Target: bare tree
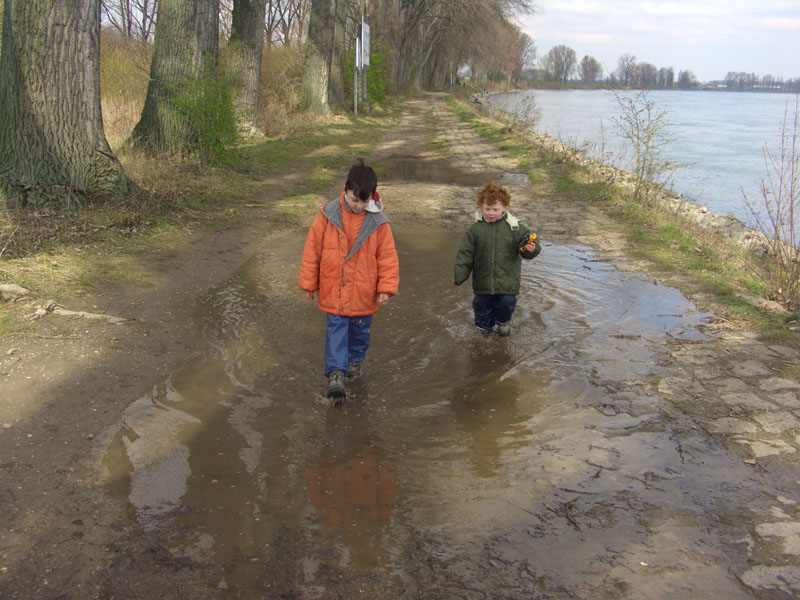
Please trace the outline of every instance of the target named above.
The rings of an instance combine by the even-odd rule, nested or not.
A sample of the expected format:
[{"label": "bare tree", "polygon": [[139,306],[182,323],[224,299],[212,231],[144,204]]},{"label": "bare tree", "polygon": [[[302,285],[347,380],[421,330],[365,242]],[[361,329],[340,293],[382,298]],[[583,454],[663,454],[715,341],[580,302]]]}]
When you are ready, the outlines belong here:
[{"label": "bare tree", "polygon": [[638,64],[636,70],[637,84],[643,88],[653,88],[657,86],[658,82],[658,70],[656,66],[649,63],[643,62]]},{"label": "bare tree", "polygon": [[158,0],[102,0],[103,19],[124,35],[142,41],[149,41],[154,31]]},{"label": "bare tree", "polygon": [[636,61],[636,57],[627,53],[620,56],[617,66],[617,71],[619,82],[625,87],[632,85],[635,77]]},{"label": "bare tree", "polygon": [[378,28],[392,52],[392,79],[402,86],[436,85],[447,80],[459,65],[469,63],[475,71],[510,74],[512,67],[502,60],[507,42],[507,29],[514,15],[534,11],[534,3],[529,0],[404,0],[375,0],[369,4],[371,14],[377,17]]},{"label": "bare tree", "polygon": [[673,87],[674,83],[674,71],[672,67],[667,68],[663,68],[659,69],[658,74],[658,87],[663,88],[669,88]]},{"label": "bare tree", "polygon": [[698,87],[699,83],[696,77],[692,71],[688,70],[679,71],[677,83],[678,88],[687,89]]},{"label": "bare tree", "polygon": [[557,45],[548,52],[548,63],[552,71],[553,78],[562,83],[566,82],[575,69],[577,61],[575,50],[564,45]]},{"label": "bare tree", "polygon": [[510,78],[512,83],[516,84],[521,80],[523,71],[527,68],[533,65],[536,57],[536,48],[533,39],[513,25],[510,34],[508,58],[510,66]]},{"label": "bare tree", "polygon": [[267,41],[271,44],[278,43],[288,46],[299,43],[303,40],[306,30],[306,25],[309,19],[311,0],[267,0],[265,25]]},{"label": "bare tree", "polygon": [[602,67],[599,62],[595,58],[585,55],[578,66],[578,74],[584,84],[590,85],[596,82],[601,77]]},{"label": "bare tree", "polygon": [[74,0],[68,3],[48,0],[5,0],[3,7],[3,31],[0,64],[0,201],[12,206],[65,206],[88,199],[103,197],[128,190],[129,182],[106,140],[101,114],[99,78],[100,0]]},{"label": "bare tree", "polygon": [[231,34],[234,3],[234,0],[219,0],[219,19],[218,30],[220,35],[220,39],[229,39]]},{"label": "bare tree", "polygon": [[159,0],[157,22],[148,89],[141,117],[132,134],[133,141],[136,145],[167,152],[178,151],[186,147],[193,133],[187,120],[175,111],[173,102],[191,82],[213,75],[216,69],[218,56],[219,0]]}]

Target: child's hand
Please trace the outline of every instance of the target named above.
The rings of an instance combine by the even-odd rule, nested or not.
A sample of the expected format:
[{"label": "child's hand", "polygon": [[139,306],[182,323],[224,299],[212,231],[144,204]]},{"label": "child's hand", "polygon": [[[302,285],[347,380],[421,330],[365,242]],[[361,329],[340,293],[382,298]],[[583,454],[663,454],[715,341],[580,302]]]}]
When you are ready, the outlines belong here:
[{"label": "child's hand", "polygon": [[389,295],[385,293],[379,293],[377,296],[377,303],[382,306],[387,304],[389,299]]},{"label": "child's hand", "polygon": [[520,251],[530,252],[534,252],[536,248],[535,241],[537,237],[536,233],[530,233],[524,245],[520,247]]},{"label": "child's hand", "polygon": [[314,300],[314,292],[305,291],[305,296],[310,300]]}]

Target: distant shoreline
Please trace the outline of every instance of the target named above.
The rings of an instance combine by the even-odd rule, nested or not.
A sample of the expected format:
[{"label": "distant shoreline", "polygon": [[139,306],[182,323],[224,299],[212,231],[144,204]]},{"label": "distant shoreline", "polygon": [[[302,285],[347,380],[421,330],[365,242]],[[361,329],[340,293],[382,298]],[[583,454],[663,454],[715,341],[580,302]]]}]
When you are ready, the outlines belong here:
[{"label": "distant shoreline", "polygon": [[552,91],[571,91],[575,90],[586,91],[659,91],[692,92],[702,91],[728,93],[753,93],[776,94],[787,94],[796,95],[800,94],[800,90],[762,89],[730,89],[726,87],[707,84],[691,88],[669,87],[642,88],[599,85],[589,85],[577,83],[560,84],[553,82],[532,86],[499,91],[493,90],[487,93],[506,93],[543,90]]}]

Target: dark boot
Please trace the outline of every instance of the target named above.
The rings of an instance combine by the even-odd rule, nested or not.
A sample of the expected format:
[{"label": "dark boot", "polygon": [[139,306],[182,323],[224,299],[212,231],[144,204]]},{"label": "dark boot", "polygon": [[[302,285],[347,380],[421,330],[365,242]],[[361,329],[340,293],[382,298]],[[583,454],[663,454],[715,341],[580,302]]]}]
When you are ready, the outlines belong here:
[{"label": "dark boot", "polygon": [[346,394],[344,385],[345,373],[339,369],[328,373],[327,397],[333,399],[343,399]]},{"label": "dark boot", "polygon": [[361,377],[362,373],[362,362],[352,362],[352,361],[348,363],[348,367],[347,378],[352,379]]}]

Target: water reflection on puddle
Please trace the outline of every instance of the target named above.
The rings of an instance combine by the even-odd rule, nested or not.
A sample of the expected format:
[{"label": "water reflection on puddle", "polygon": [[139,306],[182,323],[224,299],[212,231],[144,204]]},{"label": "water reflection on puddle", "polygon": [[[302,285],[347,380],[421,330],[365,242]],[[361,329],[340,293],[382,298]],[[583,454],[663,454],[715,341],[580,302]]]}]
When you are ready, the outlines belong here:
[{"label": "water reflection on puddle", "polygon": [[528,177],[525,173],[505,171],[495,173],[491,172],[478,171],[468,172],[458,169],[448,162],[444,161],[425,159],[410,159],[395,159],[387,163],[378,163],[373,165],[381,181],[386,182],[400,181],[405,183],[422,181],[427,183],[436,184],[458,185],[475,188],[483,186],[487,181],[496,180],[502,185],[516,185],[528,183]]},{"label": "water reflection on puddle", "polygon": [[[565,555],[591,562],[598,548],[574,549],[575,534],[593,523],[604,528],[603,543],[636,539],[636,521],[619,518],[624,510],[636,511],[650,502],[629,474],[649,470],[680,488],[697,475],[679,459],[664,426],[657,400],[643,393],[608,399],[607,383],[649,378],[656,353],[668,336],[694,336],[702,315],[676,291],[597,262],[589,248],[547,245],[539,258],[524,267],[523,284],[511,338],[477,338],[471,322],[471,289],[452,285],[452,262],[461,234],[403,228],[395,232],[401,259],[401,294],[376,316],[364,378],[351,383],[345,408],[332,411],[315,401],[322,388],[323,315],[296,289],[296,270],[305,234],[291,231],[198,304],[198,319],[209,341],[197,368],[177,373],[129,406],[111,439],[105,457],[110,493],[127,500],[140,523],[169,530],[172,552],[218,566],[215,584],[245,597],[279,596],[319,597],[333,584],[346,596],[349,590],[419,589],[442,584],[456,595],[460,585],[487,592],[495,583],[484,575],[493,558],[507,565],[524,591],[532,589],[518,575],[522,565],[544,577],[561,570]],[[565,489],[582,492],[571,509],[563,507]],[[680,489],[670,498],[680,505]]]}]

